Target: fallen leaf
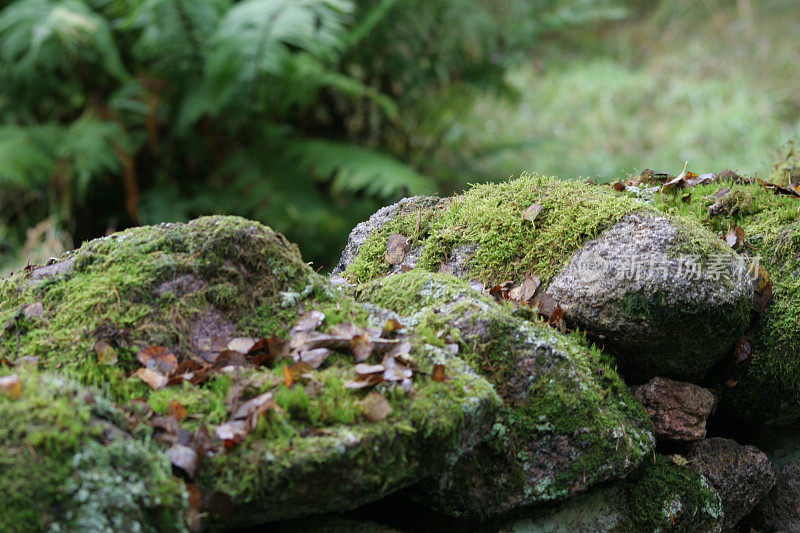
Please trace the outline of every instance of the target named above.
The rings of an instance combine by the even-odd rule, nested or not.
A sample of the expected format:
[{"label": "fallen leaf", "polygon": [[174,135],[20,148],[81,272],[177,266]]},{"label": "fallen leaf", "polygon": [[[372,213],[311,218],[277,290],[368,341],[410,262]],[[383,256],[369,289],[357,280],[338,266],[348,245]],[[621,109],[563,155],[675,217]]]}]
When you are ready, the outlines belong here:
[{"label": "fallen leaf", "polygon": [[44,313],[44,308],[42,302],[36,302],[29,305],[24,308],[24,314],[27,319],[42,318]]},{"label": "fallen leaf", "polygon": [[496,301],[501,302],[509,299],[509,290],[512,284],[511,282],[505,282],[498,285],[493,286],[489,291],[489,295],[495,298]]},{"label": "fallen leaf", "polygon": [[311,331],[317,329],[325,319],[325,314],[322,312],[317,310],[313,310],[303,314],[295,325],[291,330],[292,334],[308,331]]},{"label": "fallen leaf", "polygon": [[626,188],[625,184],[620,181],[614,183],[612,187],[615,191],[620,192],[625,190]]},{"label": "fallen leaf", "polygon": [[215,438],[223,442],[226,448],[229,448],[236,444],[242,442],[247,435],[245,420],[235,420],[221,424],[215,428],[214,435]]},{"label": "fallen leaf", "polygon": [[670,454],[672,455],[667,455],[667,458],[672,462],[678,466],[685,466],[690,463],[689,462],[686,458],[678,454]]},{"label": "fallen leaf", "polygon": [[750,356],[752,352],[751,346],[747,340],[742,336],[737,342],[734,348],[734,355],[736,360],[736,364],[742,363],[747,360]]},{"label": "fallen leaf", "polygon": [[325,362],[332,352],[330,349],[324,348],[314,348],[316,349],[305,350],[298,353],[299,360],[309,365],[313,369],[317,369]]},{"label": "fallen leaf", "polygon": [[368,335],[359,335],[353,337],[349,342],[357,363],[360,363],[368,359],[372,353],[374,346],[374,344]]},{"label": "fallen leaf", "polygon": [[168,405],[168,414],[175,418],[179,422],[184,419],[185,419],[188,414],[186,410],[177,399],[172,399]]},{"label": "fallen leaf", "polygon": [[236,351],[244,354],[248,354],[255,345],[258,340],[259,339],[247,337],[238,337],[230,340],[227,344],[227,349],[232,351]]},{"label": "fallen leaf", "polygon": [[231,366],[245,366],[251,364],[242,352],[231,350],[224,350],[223,352],[219,353],[214,362],[213,367],[216,368],[221,368]]},{"label": "fallen leaf", "polygon": [[792,185],[783,186],[771,183],[764,182],[758,178],[757,180],[760,184],[777,195],[784,195],[793,197],[800,198],[800,191]]},{"label": "fallen leaf", "polygon": [[233,515],[234,509],[231,497],[227,494],[221,491],[215,491],[205,496],[204,501],[204,508],[214,520],[218,520],[224,523],[228,523]]},{"label": "fallen leaf", "polygon": [[137,358],[145,368],[166,376],[171,376],[177,368],[179,363],[175,354],[163,347],[159,346],[151,346],[142,350],[137,354]]},{"label": "fallen leaf", "polygon": [[528,275],[520,285],[510,290],[508,295],[511,300],[528,303],[533,297],[542,282],[534,275]]},{"label": "fallen leaf", "polygon": [[358,380],[351,380],[345,383],[344,388],[354,390],[361,389],[371,387],[375,385],[384,381],[383,376],[383,372],[378,373],[360,376]]},{"label": "fallen leaf", "polygon": [[358,403],[364,417],[371,422],[378,422],[384,419],[392,412],[392,408],[388,400],[381,394],[377,392],[372,392],[368,394]]},{"label": "fallen leaf", "polygon": [[671,179],[664,184],[661,189],[661,192],[663,192],[667,189],[672,187],[681,188],[685,185],[685,181],[687,174],[686,169],[688,165],[688,161],[686,161],[683,171],[676,177]]},{"label": "fallen leaf", "polygon": [[533,304],[537,309],[539,314],[546,318],[550,318],[559,306],[558,301],[545,292],[543,292],[535,297]]},{"label": "fallen leaf", "polygon": [[756,312],[763,313],[767,308],[771,301],[773,293],[769,273],[763,266],[759,266],[759,270],[758,275],[754,283],[753,304],[753,308]]},{"label": "fallen leaf", "polygon": [[101,340],[95,343],[94,347],[97,357],[98,364],[105,365],[115,365],[118,361],[117,353],[113,346],[105,341]]},{"label": "fallen leaf", "polygon": [[445,364],[433,364],[432,377],[433,381],[438,382],[444,382],[446,378],[445,373]]},{"label": "fallen leaf", "polygon": [[385,368],[383,375],[383,379],[386,381],[400,381],[409,378],[413,375],[413,370],[404,364],[398,361],[396,357],[390,355],[386,355],[383,360],[382,363]]},{"label": "fallen leaf", "polygon": [[21,382],[19,378],[16,374],[9,375],[0,377],[0,389],[9,399],[16,400],[21,397],[23,390]]},{"label": "fallen leaf", "polygon": [[731,379],[727,379],[729,380],[726,380],[725,385],[728,387],[734,387],[738,384],[738,380]]},{"label": "fallen leaf", "polygon": [[567,328],[566,327],[563,316],[564,314],[563,309],[558,305],[551,315],[548,320],[549,325],[563,331]]},{"label": "fallen leaf", "polygon": [[169,458],[173,466],[186,474],[189,478],[193,479],[196,474],[202,458],[191,448],[187,446],[179,444],[173,444],[168,451]]},{"label": "fallen leaf", "polygon": [[397,265],[401,264],[410,245],[409,239],[398,233],[389,235],[386,246],[385,258],[388,264],[393,265]]},{"label": "fallen leaf", "polygon": [[255,412],[270,407],[274,404],[273,395],[271,392],[265,392],[245,402],[238,407],[232,418],[235,420],[247,419]]},{"label": "fallen leaf", "polygon": [[308,363],[300,361],[289,365],[284,366],[283,370],[286,386],[289,387],[303,375],[309,372],[312,368]]},{"label": "fallen leaf", "polygon": [[132,377],[137,377],[148,385],[154,390],[162,389],[167,383],[169,379],[165,376],[155,371],[148,368],[141,368],[132,374]]},{"label": "fallen leaf", "polygon": [[397,332],[402,330],[406,327],[395,318],[390,318],[384,325],[381,332],[381,337],[388,337]]},{"label": "fallen leaf", "polygon": [[529,206],[525,211],[523,215],[523,219],[530,222],[534,221],[543,209],[542,205],[534,203]]},{"label": "fallen leaf", "polygon": [[362,375],[368,375],[378,373],[382,373],[386,368],[381,364],[376,364],[372,365],[361,363],[353,367],[357,374]]}]

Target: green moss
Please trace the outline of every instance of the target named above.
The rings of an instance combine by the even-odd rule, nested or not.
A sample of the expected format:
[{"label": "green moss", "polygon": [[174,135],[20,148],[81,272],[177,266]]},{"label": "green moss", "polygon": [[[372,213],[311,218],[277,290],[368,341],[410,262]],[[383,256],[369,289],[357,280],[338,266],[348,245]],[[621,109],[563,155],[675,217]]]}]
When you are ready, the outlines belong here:
[{"label": "green moss", "polygon": [[[434,207],[400,214],[369,238],[359,251],[359,255],[342,275],[353,281],[364,282],[387,272],[389,267],[384,258],[387,237],[393,233],[401,233],[411,239],[411,247],[422,246],[418,268],[435,272],[452,250],[460,245],[478,245],[468,264],[475,277],[489,284],[511,280],[519,280],[532,272],[546,283],[583,243],[595,237],[632,211],[646,209],[642,203],[625,195],[616,195],[603,188],[538,176],[524,175],[512,181],[474,186],[463,194],[444,200]],[[523,219],[524,211],[533,203],[541,205],[543,209],[532,223]]]},{"label": "green moss", "polygon": [[[24,393],[17,401],[0,394],[0,449],[0,472],[0,491],[4,499],[0,514],[0,521],[12,531],[66,530],[99,531],[111,530],[182,531],[185,506],[183,484],[173,478],[168,460],[150,445],[132,439],[119,432],[108,432],[111,426],[109,419],[121,420],[122,416],[105,398],[61,377],[18,369]],[[103,444],[104,435],[116,435],[113,442]]]},{"label": "green moss", "polygon": [[[732,377],[737,386],[726,388],[723,406],[733,415],[755,421],[786,423],[800,416],[800,354],[797,349],[800,344],[800,225],[800,201],[793,197],[776,195],[758,184],[716,183],[689,189],[689,202],[667,197],[658,197],[654,206],[668,213],[692,219],[723,236],[730,225],[739,225],[744,229],[746,240],[744,249],[739,253],[746,253],[750,258],[759,257],[760,263],[769,272],[773,293],[772,302],[764,314],[756,320],[746,336],[754,349],[749,361],[737,366]],[[730,187],[730,205],[717,216],[709,216],[708,207],[715,203],[714,194],[724,187]]]},{"label": "green moss", "polygon": [[643,465],[639,474],[629,479],[626,485],[627,497],[627,513],[633,530],[648,531],[657,531],[661,530],[689,532],[711,530],[718,524],[723,512],[720,497],[707,483],[701,474],[687,467],[679,466],[662,456],[654,456],[654,463]]}]

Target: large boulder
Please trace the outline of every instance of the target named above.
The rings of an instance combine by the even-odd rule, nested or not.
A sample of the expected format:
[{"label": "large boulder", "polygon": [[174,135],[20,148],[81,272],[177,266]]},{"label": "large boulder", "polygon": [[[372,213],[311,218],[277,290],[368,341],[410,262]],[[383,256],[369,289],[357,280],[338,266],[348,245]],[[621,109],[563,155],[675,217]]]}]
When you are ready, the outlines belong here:
[{"label": "large boulder", "polygon": [[336,271],[350,282],[364,282],[376,277],[414,269],[450,273],[489,288],[507,282],[520,286],[527,280],[561,306],[568,324],[588,331],[615,352],[625,374],[643,382],[657,375],[679,379],[699,379],[730,350],[748,323],[752,288],[744,265],[725,243],[694,221],[677,215],[663,216],[643,201],[607,188],[526,175],[515,181],[477,186],[458,196],[439,200],[415,198],[378,212],[354,233]]},{"label": "large boulder", "polygon": [[499,529],[504,533],[518,532],[567,533],[579,531],[605,532],[634,531],[717,532],[722,530],[723,511],[720,498],[704,477],[686,466],[678,466],[663,456],[658,455],[642,464],[638,471],[623,481],[602,485],[554,506],[527,509],[525,518],[515,520]]},{"label": "large boulder", "polygon": [[654,206],[667,213],[679,212],[698,221],[722,236],[730,234],[730,228],[741,227],[746,243],[737,250],[750,264],[753,272],[758,274],[755,286],[753,308],[756,319],[742,340],[741,346],[732,362],[720,404],[721,414],[750,422],[786,425],[800,417],[800,300],[800,201],[788,191],[766,187],[757,182],[740,179],[731,181],[718,181],[682,191],[682,201],[666,196],[658,198]]},{"label": "large boulder", "polygon": [[725,515],[722,525],[725,530],[732,530],[774,486],[776,479],[774,467],[765,454],[751,445],[741,445],[730,439],[716,437],[694,443],[686,455],[691,467],[701,472],[720,495]]},{"label": "large boulder", "polygon": [[493,384],[503,400],[503,408],[482,443],[437,477],[409,489],[414,496],[427,505],[455,516],[487,518],[533,504],[567,498],[605,481],[624,477],[652,452],[654,440],[648,418],[603,354],[575,335],[563,335],[539,321],[516,315],[513,309],[473,290],[466,282],[453,276],[417,271],[381,278],[352,289],[359,299],[396,311],[420,331],[428,331],[428,343],[452,349]]},{"label": "large boulder", "polygon": [[[264,225],[234,217],[206,217],[187,223],[137,228],[90,242],[46,266],[25,269],[0,282],[0,361],[29,364],[100,387],[139,424],[155,427],[155,438],[167,447],[175,469],[196,486],[192,500],[214,521],[238,525],[354,508],[451,466],[490,429],[500,402],[491,385],[448,351],[428,346],[425,336],[339,293],[302,261],[296,247]],[[434,364],[447,364],[449,380],[442,382],[429,378]],[[90,421],[84,417],[74,420],[79,428]],[[357,362],[370,371],[357,373]],[[17,444],[14,453],[25,453]]]}]

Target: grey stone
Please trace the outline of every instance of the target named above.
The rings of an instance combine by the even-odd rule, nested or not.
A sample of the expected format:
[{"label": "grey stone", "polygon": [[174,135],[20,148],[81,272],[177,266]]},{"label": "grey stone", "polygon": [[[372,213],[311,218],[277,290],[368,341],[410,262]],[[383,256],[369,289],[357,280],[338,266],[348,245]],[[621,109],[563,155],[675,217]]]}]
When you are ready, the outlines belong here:
[{"label": "grey stone", "polygon": [[[625,375],[641,381],[657,376],[691,380],[702,377],[732,346],[748,323],[752,288],[745,266],[732,251],[719,246],[709,234],[708,249],[704,250],[700,242],[683,243],[685,230],[667,218],[644,213],[633,213],[575,253],[571,261],[551,282],[546,292],[559,301],[568,322],[603,339],[607,347],[616,353]],[[715,275],[711,266],[701,258],[688,258],[682,253],[715,256],[721,264],[719,277]],[[685,272],[691,263],[699,267],[697,279]]]}]

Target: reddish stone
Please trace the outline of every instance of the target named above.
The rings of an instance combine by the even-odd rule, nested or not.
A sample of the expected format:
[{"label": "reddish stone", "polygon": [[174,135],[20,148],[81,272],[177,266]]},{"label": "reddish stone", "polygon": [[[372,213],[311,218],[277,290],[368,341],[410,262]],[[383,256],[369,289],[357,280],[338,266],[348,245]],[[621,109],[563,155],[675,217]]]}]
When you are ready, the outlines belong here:
[{"label": "reddish stone", "polygon": [[716,399],[712,392],[694,384],[674,381],[664,378],[656,377],[646,384],[632,388],[634,396],[642,403],[654,426],[654,432],[657,438],[670,440],[691,441],[702,439],[706,434],[706,421],[716,403]]}]

